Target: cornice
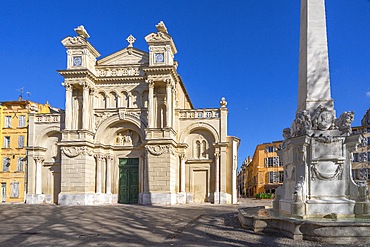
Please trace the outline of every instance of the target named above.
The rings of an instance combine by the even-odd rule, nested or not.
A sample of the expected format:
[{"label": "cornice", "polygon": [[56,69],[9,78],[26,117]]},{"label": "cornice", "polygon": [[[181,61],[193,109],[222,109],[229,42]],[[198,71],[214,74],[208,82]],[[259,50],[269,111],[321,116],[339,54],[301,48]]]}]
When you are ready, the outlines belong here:
[{"label": "cornice", "polygon": [[80,36],[74,37],[68,36],[61,41],[64,46],[68,49],[85,48],[87,48],[95,57],[99,57],[100,55],[100,54],[85,38]]},{"label": "cornice", "polygon": [[163,66],[159,67],[152,67],[144,68],[143,70],[147,76],[156,75],[156,76],[160,75],[164,75],[169,74],[172,76],[176,83],[180,82],[179,76],[175,67],[176,66]]},{"label": "cornice", "polygon": [[57,72],[65,78],[75,78],[88,77],[89,79],[96,80],[96,76],[89,70],[87,69],[69,69],[67,70],[57,70]]},{"label": "cornice", "polygon": [[95,81],[98,85],[99,84],[110,82],[112,84],[118,84],[122,82],[142,81],[145,81],[145,77],[141,76],[136,76],[138,77],[116,77],[98,78],[95,77]]}]

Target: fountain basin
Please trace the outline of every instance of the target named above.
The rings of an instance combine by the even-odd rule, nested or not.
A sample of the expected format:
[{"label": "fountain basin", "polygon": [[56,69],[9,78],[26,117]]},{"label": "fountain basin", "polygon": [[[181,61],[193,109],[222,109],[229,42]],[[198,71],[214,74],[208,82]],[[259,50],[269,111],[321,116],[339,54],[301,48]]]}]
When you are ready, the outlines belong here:
[{"label": "fountain basin", "polygon": [[294,240],[308,240],[334,244],[370,244],[370,219],[366,217],[350,218],[340,218],[336,219],[328,218],[315,218],[301,219],[276,215],[270,209],[266,209],[263,207],[256,207],[252,208],[243,208],[239,209],[238,216],[241,225],[256,232],[278,232]]}]

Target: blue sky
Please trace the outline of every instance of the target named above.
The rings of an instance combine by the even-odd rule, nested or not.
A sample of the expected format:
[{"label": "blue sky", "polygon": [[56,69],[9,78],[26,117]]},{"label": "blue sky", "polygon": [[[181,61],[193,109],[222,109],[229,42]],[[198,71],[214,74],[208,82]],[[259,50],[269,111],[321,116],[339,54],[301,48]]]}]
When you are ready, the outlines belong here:
[{"label": "blue sky", "polygon": [[[239,153],[239,164],[250,154],[252,157],[256,144],[280,140],[283,128],[290,126],[297,108],[297,101],[299,38],[299,17],[300,5],[298,0],[177,0],[138,1],[88,0],[71,1],[41,0],[26,1],[0,0],[0,101],[15,100],[19,97],[17,89],[24,87],[26,91],[31,91],[30,100],[42,103],[48,101],[52,106],[64,108],[65,89],[60,85],[63,79],[55,70],[66,69],[66,52],[60,41],[65,37],[75,35],[73,29],[79,25],[83,24],[91,36],[89,41],[104,57],[127,46],[126,38],[131,34],[137,39],[133,47],[147,51],[147,46],[143,37],[156,30],[155,25],[163,19],[178,49],[178,53],[175,57],[179,64],[178,71],[182,78],[196,108],[218,108],[221,97],[227,97],[229,113],[228,134],[242,138]],[[362,117],[370,105],[370,0],[326,0],[329,55],[332,94],[338,117],[341,112],[351,110],[355,111],[355,120],[353,125],[359,125]]]}]

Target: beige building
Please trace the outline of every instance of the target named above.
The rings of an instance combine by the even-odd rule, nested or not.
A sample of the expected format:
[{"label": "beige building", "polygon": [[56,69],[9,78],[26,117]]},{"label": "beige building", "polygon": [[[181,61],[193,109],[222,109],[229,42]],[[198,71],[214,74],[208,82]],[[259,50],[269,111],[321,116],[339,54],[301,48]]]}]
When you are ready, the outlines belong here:
[{"label": "beige building", "polygon": [[362,183],[366,181],[367,185],[370,186],[370,108],[369,108],[362,119],[361,126],[352,127],[352,135],[360,135],[364,137],[361,145],[357,147],[357,150],[351,155],[353,156],[352,163],[352,177],[356,183]]},{"label": "beige building", "polygon": [[177,52],[176,45],[162,21],[156,27],[158,31],[145,36],[149,52],[133,48],[135,39],[131,34],[127,39],[129,44],[126,48],[98,60],[100,53],[86,40],[90,37],[82,25],[75,29],[77,36],[64,38],[62,42],[67,51],[67,69],[58,71],[64,78],[64,86],[66,90],[65,113],[45,114],[35,114],[30,117],[30,134],[28,151],[29,177],[27,203],[58,203],[64,205],[85,205],[115,203],[166,204],[197,203],[235,203],[237,199],[236,192],[236,175],[239,138],[228,136],[227,129],[227,103],[223,97],[220,102],[220,108],[212,109],[206,108],[198,109],[194,108],[181,78],[177,72],[178,62],[173,58]]},{"label": "beige building", "polygon": [[248,190],[248,178],[250,175],[251,170],[250,167],[252,160],[250,156],[248,156],[248,158],[243,161],[240,169],[237,176],[237,180],[238,196],[243,198],[248,197],[249,197]]}]

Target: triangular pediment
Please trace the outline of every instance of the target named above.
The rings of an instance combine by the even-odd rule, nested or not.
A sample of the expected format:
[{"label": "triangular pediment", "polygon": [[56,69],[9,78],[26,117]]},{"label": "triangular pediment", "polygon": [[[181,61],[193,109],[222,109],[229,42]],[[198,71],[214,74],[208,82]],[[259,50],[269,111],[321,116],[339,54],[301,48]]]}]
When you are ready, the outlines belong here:
[{"label": "triangular pediment", "polygon": [[161,32],[157,32],[159,33],[152,33],[146,36],[145,39],[148,43],[153,42],[171,42],[172,40],[171,36],[169,34]]},{"label": "triangular pediment", "polygon": [[148,53],[137,49],[132,47],[128,47],[105,57],[97,61],[97,65],[99,66],[110,65],[125,65],[144,64],[148,64],[149,62],[149,57]]}]

